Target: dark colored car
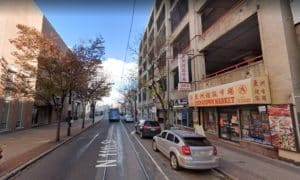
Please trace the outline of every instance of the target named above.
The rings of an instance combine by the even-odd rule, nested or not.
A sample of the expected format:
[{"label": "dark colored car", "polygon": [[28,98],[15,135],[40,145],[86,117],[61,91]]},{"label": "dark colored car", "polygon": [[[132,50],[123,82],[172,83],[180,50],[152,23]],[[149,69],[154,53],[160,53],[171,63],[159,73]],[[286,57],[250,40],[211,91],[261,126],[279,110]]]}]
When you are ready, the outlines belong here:
[{"label": "dark colored car", "polygon": [[158,122],[155,121],[141,120],[137,123],[136,122],[135,129],[137,134],[138,132],[141,138],[148,137],[152,137],[160,133],[161,132],[161,128]]}]

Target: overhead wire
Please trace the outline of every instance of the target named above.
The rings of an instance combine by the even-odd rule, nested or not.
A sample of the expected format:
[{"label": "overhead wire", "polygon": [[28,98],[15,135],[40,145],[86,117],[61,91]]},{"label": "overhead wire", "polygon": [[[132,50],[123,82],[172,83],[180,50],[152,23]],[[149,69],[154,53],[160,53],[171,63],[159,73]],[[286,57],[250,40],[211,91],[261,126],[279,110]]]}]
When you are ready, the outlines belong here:
[{"label": "overhead wire", "polygon": [[126,47],[125,52],[124,59],[122,67],[122,70],[120,78],[121,82],[122,83],[124,71],[125,65],[126,64],[128,51],[131,37],[132,29],[134,19],[135,11],[136,4],[136,0],[133,0],[133,6],[131,16],[131,18],[129,31]]}]

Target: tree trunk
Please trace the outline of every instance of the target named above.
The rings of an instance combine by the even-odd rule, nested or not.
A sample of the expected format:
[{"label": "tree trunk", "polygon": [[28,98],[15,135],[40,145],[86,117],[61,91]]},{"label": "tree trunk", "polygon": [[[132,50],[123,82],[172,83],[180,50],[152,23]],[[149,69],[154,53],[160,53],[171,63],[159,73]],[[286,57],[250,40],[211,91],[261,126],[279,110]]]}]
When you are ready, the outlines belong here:
[{"label": "tree trunk", "polygon": [[84,103],[82,104],[83,108],[82,121],[82,129],[86,128],[85,127],[85,119],[86,113],[85,104]]},{"label": "tree trunk", "polygon": [[60,130],[62,118],[62,114],[64,106],[64,103],[65,97],[62,97],[61,102],[61,106],[62,107],[58,108],[58,118],[57,129],[56,138],[56,142],[59,142],[60,140]]},{"label": "tree trunk", "polygon": [[58,120],[57,125],[56,140],[56,142],[59,142],[60,140],[60,125],[62,117],[62,108],[59,108],[57,111]]}]

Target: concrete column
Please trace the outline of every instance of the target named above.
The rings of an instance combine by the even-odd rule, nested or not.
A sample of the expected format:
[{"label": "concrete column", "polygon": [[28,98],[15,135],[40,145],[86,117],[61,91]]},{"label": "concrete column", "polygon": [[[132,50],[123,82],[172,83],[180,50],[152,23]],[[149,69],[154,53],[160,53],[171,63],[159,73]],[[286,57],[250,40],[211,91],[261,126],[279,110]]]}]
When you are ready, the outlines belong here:
[{"label": "concrete column", "polygon": [[[300,95],[300,53],[297,47],[296,36],[293,20],[291,12],[290,3],[288,0],[268,0],[264,1],[260,1],[258,12],[258,17],[261,39],[263,56],[266,72],[269,76],[271,93],[272,104],[290,104],[297,105],[295,110],[299,111],[300,102],[296,97]],[[279,150],[279,155],[284,158],[295,160],[300,162],[300,154],[296,153]],[[297,114],[295,118],[296,129],[298,136],[299,141],[299,127],[297,118]]]}]

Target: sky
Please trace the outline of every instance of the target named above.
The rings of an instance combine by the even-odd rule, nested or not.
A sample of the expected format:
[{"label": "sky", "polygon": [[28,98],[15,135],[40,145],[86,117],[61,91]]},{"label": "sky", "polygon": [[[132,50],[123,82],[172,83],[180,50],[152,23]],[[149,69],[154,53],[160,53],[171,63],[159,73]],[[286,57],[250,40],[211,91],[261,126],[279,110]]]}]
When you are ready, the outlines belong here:
[{"label": "sky", "polygon": [[[94,38],[100,35],[105,39],[105,59],[103,63],[104,68],[109,75],[111,82],[115,83],[110,96],[111,97],[105,98],[103,104],[115,104],[123,97],[119,92],[120,85],[122,81],[121,76],[125,74],[128,70],[133,69],[137,70],[137,60],[129,50],[125,56],[133,8],[134,0],[62,0],[35,0],[36,3],[57,32],[65,42],[67,46],[71,48],[79,42]],[[139,44],[139,40],[145,29],[150,13],[153,1],[151,0],[136,0],[130,42],[130,46],[136,48]]]}]

